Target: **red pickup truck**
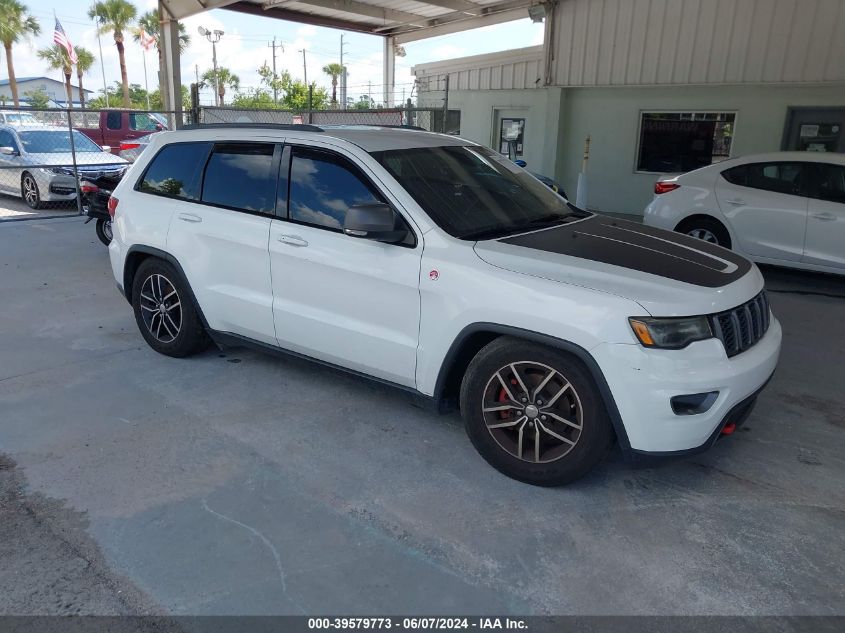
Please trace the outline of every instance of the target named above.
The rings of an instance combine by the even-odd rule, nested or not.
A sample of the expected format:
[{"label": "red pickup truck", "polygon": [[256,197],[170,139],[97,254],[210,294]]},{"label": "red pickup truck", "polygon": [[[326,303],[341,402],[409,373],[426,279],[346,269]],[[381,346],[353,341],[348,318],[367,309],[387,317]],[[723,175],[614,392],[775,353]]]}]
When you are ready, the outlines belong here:
[{"label": "red pickup truck", "polygon": [[162,116],[152,113],[121,110],[104,110],[99,113],[99,126],[95,128],[82,127],[77,129],[101,146],[108,146],[115,155],[119,152],[121,141],[140,137],[155,132],[167,129],[166,119]]}]

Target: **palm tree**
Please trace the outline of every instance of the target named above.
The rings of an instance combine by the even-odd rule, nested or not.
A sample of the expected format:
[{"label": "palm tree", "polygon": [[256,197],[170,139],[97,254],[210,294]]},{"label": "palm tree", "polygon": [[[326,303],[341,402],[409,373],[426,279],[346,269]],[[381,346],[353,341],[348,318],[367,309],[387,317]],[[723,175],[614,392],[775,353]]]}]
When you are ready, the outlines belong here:
[{"label": "palm tree", "polygon": [[67,104],[68,108],[72,108],[72,93],[71,78],[73,70],[71,60],[66,49],[58,44],[38,50],[38,57],[46,61],[50,69],[61,70],[64,76],[64,81],[67,97]]},{"label": "palm tree", "polygon": [[342,75],[344,71],[344,67],[338,63],[330,63],[322,68],[322,72],[330,76],[332,81],[332,102],[335,106],[337,103],[337,89],[338,77]]},{"label": "palm tree", "polygon": [[216,77],[217,81],[215,82],[215,73],[214,69],[210,69],[204,72],[201,78],[201,86],[215,86],[216,82],[220,106],[223,105],[225,92],[227,87],[233,90],[239,90],[239,77],[227,68],[223,67],[218,67]]},{"label": "palm tree", "polygon": [[[143,29],[148,35],[152,35],[156,40],[156,47],[161,57],[161,49],[159,45],[160,18],[157,10],[150,10],[141,15],[138,20],[138,29],[134,29],[133,36],[134,41],[140,42],[140,30]],[[185,25],[181,22],[179,22],[178,30],[179,34],[179,44],[180,54],[184,54],[190,45],[190,37],[187,33]]]},{"label": "palm tree", "polygon": [[89,70],[93,65],[95,61],[94,55],[84,47],[78,46],[73,47],[77,57],[77,64],[76,64],[78,83],[78,88],[80,96],[81,107],[85,108],[85,96],[83,86],[83,74]]},{"label": "palm tree", "polygon": [[12,45],[20,40],[40,33],[40,25],[34,17],[27,15],[29,7],[15,0],[0,0],[0,40],[3,44],[5,51],[10,89],[15,107],[19,107],[19,100],[12,56]]},{"label": "palm tree", "polygon": [[88,13],[89,18],[97,20],[99,33],[106,33],[112,31],[119,58],[123,96],[123,105],[127,108],[131,107],[131,103],[125,57],[124,42],[124,31],[135,18],[137,14],[137,8],[126,0],[100,0],[92,5]]}]

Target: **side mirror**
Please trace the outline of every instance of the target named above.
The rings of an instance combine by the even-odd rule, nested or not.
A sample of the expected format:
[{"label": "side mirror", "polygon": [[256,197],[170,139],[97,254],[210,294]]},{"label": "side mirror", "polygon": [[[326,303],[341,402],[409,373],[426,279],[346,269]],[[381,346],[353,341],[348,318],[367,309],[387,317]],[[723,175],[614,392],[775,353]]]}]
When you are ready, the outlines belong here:
[{"label": "side mirror", "polygon": [[0,147],[0,154],[5,155],[14,156],[19,154],[19,153],[15,148],[8,146],[2,146],[4,147]]},{"label": "side mirror", "polygon": [[160,123],[156,123],[155,125],[155,129],[156,131],[160,131],[164,130],[164,126]]},{"label": "side mirror", "polygon": [[369,203],[352,206],[348,210],[345,217],[343,232],[348,236],[389,243],[399,242],[407,237],[407,229],[397,228],[397,219],[393,210],[389,205],[382,203]]},{"label": "side mirror", "polygon": [[513,162],[518,166],[524,168],[527,166],[527,162],[526,161],[521,159],[518,159]]},{"label": "side mirror", "polygon": [[111,152],[111,146],[106,145],[102,145],[101,148],[103,152],[107,153]]}]

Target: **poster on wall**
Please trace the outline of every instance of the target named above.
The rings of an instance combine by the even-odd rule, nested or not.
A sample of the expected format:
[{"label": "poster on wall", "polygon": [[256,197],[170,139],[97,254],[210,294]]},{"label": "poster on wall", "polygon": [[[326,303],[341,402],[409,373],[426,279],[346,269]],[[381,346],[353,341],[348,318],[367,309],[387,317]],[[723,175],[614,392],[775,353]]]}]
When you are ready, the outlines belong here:
[{"label": "poster on wall", "polygon": [[500,125],[500,153],[508,156],[508,141],[515,141],[516,148],[515,155],[519,157],[523,156],[525,123],[526,118],[502,118]]}]

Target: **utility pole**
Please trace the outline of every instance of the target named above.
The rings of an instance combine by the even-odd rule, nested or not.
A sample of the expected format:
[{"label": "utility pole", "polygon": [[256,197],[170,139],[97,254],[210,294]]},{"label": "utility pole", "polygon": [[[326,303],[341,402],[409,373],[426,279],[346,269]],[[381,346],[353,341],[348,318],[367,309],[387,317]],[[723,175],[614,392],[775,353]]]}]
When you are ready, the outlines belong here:
[{"label": "utility pole", "polygon": [[195,65],[195,77],[196,83],[199,87],[199,80],[198,65],[199,64]]},{"label": "utility pole", "polygon": [[[268,43],[268,47],[272,47],[272,66],[274,85],[273,91],[273,95],[274,103],[278,103],[278,89],[276,86],[276,42],[276,37],[274,36],[272,43]],[[280,42],[279,46],[284,53],[284,47],[282,42]]]},{"label": "utility pole", "polygon": [[368,99],[368,107],[372,107],[373,105],[373,101],[371,96],[372,88],[372,84],[371,80],[369,81],[368,82],[368,95],[367,93]]},{"label": "utility pole", "polygon": [[307,87],[308,86],[307,75],[306,55],[306,51],[305,49],[301,49],[301,50],[303,57],[303,62],[304,82]]},{"label": "utility pole", "polygon": [[344,49],[345,44],[344,39],[345,34],[341,33],[340,38],[340,55],[341,77],[341,109],[345,110],[347,106],[346,98],[347,88],[347,73],[343,63]]}]

